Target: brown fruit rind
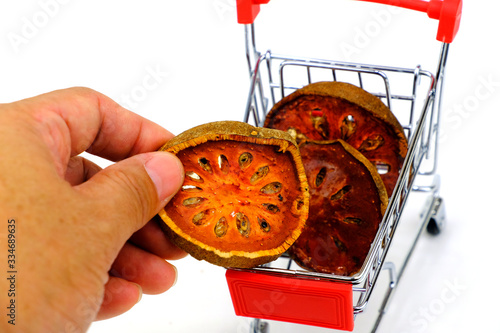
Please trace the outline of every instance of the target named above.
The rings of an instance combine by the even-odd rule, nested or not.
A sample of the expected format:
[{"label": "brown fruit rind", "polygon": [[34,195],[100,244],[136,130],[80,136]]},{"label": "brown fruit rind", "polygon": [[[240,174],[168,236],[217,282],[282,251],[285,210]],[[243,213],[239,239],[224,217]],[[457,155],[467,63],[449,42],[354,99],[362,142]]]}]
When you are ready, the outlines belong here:
[{"label": "brown fruit rind", "polygon": [[284,105],[292,101],[298,97],[306,95],[315,95],[340,98],[350,102],[370,111],[376,117],[389,124],[395,129],[399,139],[399,148],[401,156],[405,156],[408,150],[406,137],[404,134],[404,130],[395,116],[379,98],[356,86],[348,83],[335,81],[333,82],[326,81],[320,82],[312,83],[286,96],[275,104],[268,114],[263,127],[267,127],[272,120],[274,114]]},{"label": "brown fruit rind", "polygon": [[246,268],[254,267],[275,260],[288,249],[299,236],[307,219],[309,207],[309,196],[307,178],[302,163],[298,147],[293,139],[288,133],[277,130],[255,127],[242,122],[230,121],[223,121],[205,124],[195,127],[180,134],[169,141],[160,149],[176,154],[191,147],[198,147],[208,142],[225,141],[240,142],[277,147],[280,153],[288,153],[292,158],[296,171],[293,176],[299,184],[302,203],[302,208],[293,216],[297,218],[295,229],[286,235],[282,243],[272,248],[241,250],[222,249],[214,246],[210,246],[182,230],[167,213],[166,207],[160,211],[159,215],[163,221],[161,225],[172,242],[195,258],[201,260],[205,260],[213,264],[225,267]]},{"label": "brown fruit rind", "polygon": [[402,127],[394,115],[379,98],[358,87],[348,83],[340,82],[316,82],[297,90],[276,103],[266,117],[264,127],[279,129],[293,133],[298,143],[303,140],[329,140],[342,139],[364,154],[371,162],[381,168],[381,174],[390,197],[396,184],[408,147],[407,140]]},{"label": "brown fruit rind", "polygon": [[[369,172],[377,188],[381,202],[380,203],[380,208],[383,216],[388,205],[388,201],[389,201],[386,189],[378,171],[368,159],[356,149],[344,141],[340,139],[332,141],[331,142],[339,142],[347,152],[361,162]],[[321,142],[321,144],[328,144],[329,142],[327,141],[325,142]]]}]

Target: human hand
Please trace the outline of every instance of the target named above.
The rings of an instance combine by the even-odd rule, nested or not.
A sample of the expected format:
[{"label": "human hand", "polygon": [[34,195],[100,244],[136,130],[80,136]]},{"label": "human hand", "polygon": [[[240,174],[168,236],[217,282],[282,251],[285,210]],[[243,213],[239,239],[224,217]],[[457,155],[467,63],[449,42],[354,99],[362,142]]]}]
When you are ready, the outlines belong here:
[{"label": "human hand", "polygon": [[[4,230],[0,231],[2,244],[7,243],[5,235],[7,221],[16,220],[16,312],[19,317],[15,327],[18,332],[84,332],[94,320],[113,317],[126,311],[138,302],[143,292],[153,294],[164,292],[174,284],[176,279],[176,268],[163,259],[179,259],[186,254],[169,242],[154,221],[150,221],[177,191],[183,182],[184,173],[181,163],[175,156],[165,152],[153,152],[174,135],[152,122],[124,109],[107,97],[87,88],[71,88],[0,106],[0,209]],[[102,170],[97,165],[77,155],[84,151],[118,162]],[[0,332],[12,328],[4,318],[0,324]],[[2,278],[0,283],[1,289],[9,282]]]}]

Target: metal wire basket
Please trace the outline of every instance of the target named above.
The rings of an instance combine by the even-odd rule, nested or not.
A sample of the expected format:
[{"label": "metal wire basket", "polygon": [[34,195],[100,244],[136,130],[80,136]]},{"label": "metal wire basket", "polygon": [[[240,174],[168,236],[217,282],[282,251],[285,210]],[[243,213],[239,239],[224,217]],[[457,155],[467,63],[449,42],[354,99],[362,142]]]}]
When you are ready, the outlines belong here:
[{"label": "metal wire basket", "polygon": [[[397,117],[404,129],[408,139],[409,147],[399,178],[376,236],[360,271],[351,277],[305,271],[296,265],[286,255],[269,264],[251,269],[228,269],[226,274],[235,310],[238,315],[256,318],[253,332],[265,332],[265,325],[261,325],[260,319],[271,319],[343,330],[353,330],[355,314],[363,312],[366,307],[381,271],[388,268],[390,280],[373,332],[377,329],[387,303],[403,272],[421,234],[426,230],[433,234],[439,233],[444,223],[444,203],[439,194],[439,176],[436,171],[441,99],[445,70],[450,44],[457,33],[460,20],[462,4],[461,0],[428,1],[412,0],[397,2],[398,6],[425,12],[432,18],[439,19],[438,40],[442,42],[435,73],[423,69],[419,66],[412,68],[392,67],[282,55],[267,51],[262,53],[257,50],[254,21],[260,5],[269,1],[238,1],[239,22],[245,25],[246,52],[250,73],[250,87],[243,121],[262,126],[266,115],[275,103],[293,91],[313,82],[324,81],[342,81],[357,85],[381,99]],[[397,275],[395,265],[385,261],[409,195],[412,191],[427,192],[429,196],[420,227]],[[416,185],[415,180],[418,176],[432,179],[424,185]],[[379,172],[384,173],[387,166],[377,165]],[[395,3],[388,1],[370,1],[389,4]]]}]

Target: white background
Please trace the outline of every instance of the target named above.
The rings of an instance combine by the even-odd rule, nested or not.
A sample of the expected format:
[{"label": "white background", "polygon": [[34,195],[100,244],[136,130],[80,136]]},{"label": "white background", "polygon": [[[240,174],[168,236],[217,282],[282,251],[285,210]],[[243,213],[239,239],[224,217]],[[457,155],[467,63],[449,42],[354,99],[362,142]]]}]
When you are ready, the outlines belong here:
[{"label": "white background", "polygon": [[[248,85],[247,67],[245,59],[243,27],[236,23],[234,0],[158,1],[35,0],[15,1],[1,0],[0,5],[0,102],[7,102],[70,86],[88,86],[110,96],[132,110],[162,125],[176,134],[195,125],[216,120],[242,120]],[[456,39],[451,46],[444,95],[439,173],[442,179],[441,196],[446,200],[447,228],[437,237],[423,236],[396,292],[381,327],[380,332],[500,332],[497,299],[500,295],[495,283],[500,218],[497,213],[499,179],[496,159],[498,138],[500,75],[497,35],[500,27],[492,1],[465,1],[461,28]],[[257,40],[259,49],[304,56],[408,67],[421,64],[425,70],[435,71],[440,44],[435,41],[437,23],[423,14],[345,0],[293,0],[275,0],[264,6],[256,22],[262,31]],[[224,277],[224,269],[188,258],[175,262],[180,272],[177,286],[160,296],[146,296],[129,312],[114,319],[93,324],[89,332],[248,332],[249,319],[235,316]],[[408,202],[405,218],[408,222],[397,235],[390,254],[397,260],[412,237],[411,226],[418,217],[421,202],[416,194]],[[367,310],[356,318],[356,332],[367,332],[376,314],[381,291],[376,293]],[[271,323],[271,332],[326,332],[330,330],[286,324]],[[378,287],[386,288],[387,281],[383,272]]]}]

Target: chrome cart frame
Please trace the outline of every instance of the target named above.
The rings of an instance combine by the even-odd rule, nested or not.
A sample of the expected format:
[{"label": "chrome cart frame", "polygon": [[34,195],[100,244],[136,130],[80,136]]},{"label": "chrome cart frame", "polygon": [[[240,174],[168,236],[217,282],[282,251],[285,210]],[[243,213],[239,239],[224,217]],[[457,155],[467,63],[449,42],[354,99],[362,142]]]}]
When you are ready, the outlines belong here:
[{"label": "chrome cart frame", "polygon": [[[293,91],[313,82],[329,80],[348,82],[364,89],[381,99],[397,117],[404,129],[409,142],[408,151],[397,182],[379,229],[366,259],[360,271],[352,276],[340,276],[306,271],[295,265],[286,255],[272,263],[245,271],[265,275],[280,276],[301,279],[318,280],[351,285],[354,299],[352,309],[354,317],[365,310],[382,269],[389,272],[389,283],[372,332],[376,332],[390,299],[407,265],[420,237],[426,230],[432,234],[437,234],[442,230],[444,223],[444,202],[439,195],[440,183],[437,168],[440,114],[442,94],[447,60],[451,42],[459,27],[453,26],[453,36],[438,36],[442,41],[435,73],[423,69],[419,66],[412,68],[391,67],[275,54],[269,50],[261,53],[256,46],[255,24],[252,19],[245,27],[246,54],[250,76],[250,87],[243,120],[259,126],[263,125],[266,115],[275,103]],[[428,199],[421,217],[421,224],[407,254],[398,270],[394,264],[385,260],[401,219],[405,205],[411,192],[422,192],[428,194]],[[453,18],[440,18],[440,23],[459,22],[461,10],[461,0],[436,1],[432,0],[433,4],[441,3],[442,8],[453,8]],[[255,320],[251,329],[255,333],[266,333],[269,327],[263,319],[273,318],[265,315]],[[429,2],[417,0],[401,1],[409,9]],[[424,180],[425,185],[417,185],[416,178]],[[390,3],[389,1],[371,1],[373,2]]]}]

